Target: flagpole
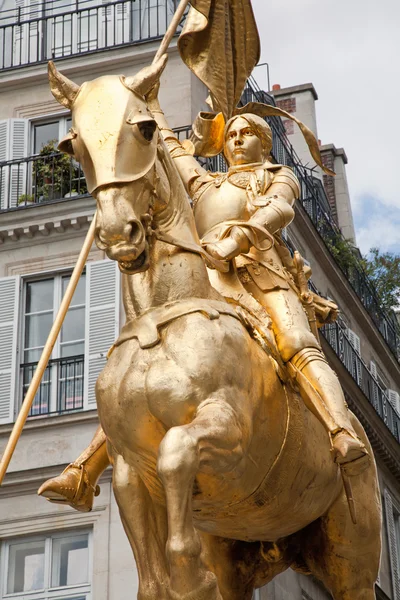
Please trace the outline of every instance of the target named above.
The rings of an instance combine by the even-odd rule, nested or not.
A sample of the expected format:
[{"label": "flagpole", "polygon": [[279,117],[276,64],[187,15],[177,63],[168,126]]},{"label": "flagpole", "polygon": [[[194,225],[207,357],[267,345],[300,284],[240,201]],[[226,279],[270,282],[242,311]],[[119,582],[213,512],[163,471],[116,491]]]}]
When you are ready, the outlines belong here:
[{"label": "flagpole", "polygon": [[177,8],[160,45],[153,60],[153,63],[157,62],[167,50],[181,20],[188,5],[191,0],[181,0]]},{"label": "flagpole", "polygon": [[68,285],[55,320],[51,329],[26,395],[2,457],[0,461],[0,485],[1,485],[26,421],[44,372],[47,367],[53,348],[60,331],[74,293],[83,270],[89,253],[94,240],[96,217],[95,213]]}]

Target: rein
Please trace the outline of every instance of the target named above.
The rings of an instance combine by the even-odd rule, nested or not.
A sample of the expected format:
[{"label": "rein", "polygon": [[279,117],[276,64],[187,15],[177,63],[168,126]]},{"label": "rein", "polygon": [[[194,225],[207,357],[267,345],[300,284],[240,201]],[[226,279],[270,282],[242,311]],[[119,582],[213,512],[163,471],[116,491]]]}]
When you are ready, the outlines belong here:
[{"label": "rein", "polygon": [[196,253],[203,257],[208,265],[209,266],[216,269],[221,272],[227,273],[230,267],[228,262],[216,259],[209,254],[206,250],[199,245],[192,242],[179,240],[170,235],[165,233],[161,233],[157,230],[153,230],[153,234],[156,239],[163,242],[167,243],[191,252]]}]

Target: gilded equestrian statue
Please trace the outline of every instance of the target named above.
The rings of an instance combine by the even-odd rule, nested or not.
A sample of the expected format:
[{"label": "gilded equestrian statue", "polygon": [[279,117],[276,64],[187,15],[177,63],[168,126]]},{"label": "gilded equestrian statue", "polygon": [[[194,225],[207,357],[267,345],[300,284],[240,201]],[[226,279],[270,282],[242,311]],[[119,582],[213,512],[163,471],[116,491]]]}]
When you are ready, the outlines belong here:
[{"label": "gilded equestrian statue", "polygon": [[[255,185],[252,215],[232,215],[222,234],[206,196],[232,183],[227,175],[218,179],[200,170],[165,125],[154,96],[166,57],[132,77],[106,76],[78,86],[50,66],[50,78],[53,96],[72,111],[72,130],[59,146],[82,163],[89,191],[97,201],[96,244],[120,265],[126,322],[96,385],[97,406],[106,442],[87,450],[87,460],[74,466],[80,489],[97,490],[89,460],[97,450],[100,472],[110,460],[113,466],[113,489],[138,568],[140,600],[250,600],[254,588],[259,588],[288,567],[316,576],[337,600],[372,600],[379,567],[381,514],[377,476],[371,448],[359,421],[347,410],[341,395],[335,406],[313,370],[316,362],[325,365],[319,345],[307,332],[309,344],[292,347],[293,355],[281,356],[289,334],[279,343],[279,314],[268,323],[269,299],[255,285],[254,266],[269,267],[263,252],[270,252],[285,221],[283,216],[272,232],[270,220],[256,216],[277,203],[278,193],[271,186],[277,169],[264,167],[266,156],[255,153],[255,179],[246,175],[246,189]],[[238,156],[250,146],[263,150],[261,125],[249,114],[229,121],[225,130],[225,156]],[[348,466],[358,522],[350,514],[342,474]],[[294,276],[287,265],[286,281],[276,288],[293,303]],[[195,212],[203,210],[202,246],[186,191],[195,197]],[[298,194],[295,178],[287,171],[280,174],[291,180],[292,194],[286,210],[291,221],[291,205]],[[327,366],[321,367],[328,386],[338,386]],[[212,287],[206,266],[213,268]],[[298,327],[308,332],[308,322]]]}]

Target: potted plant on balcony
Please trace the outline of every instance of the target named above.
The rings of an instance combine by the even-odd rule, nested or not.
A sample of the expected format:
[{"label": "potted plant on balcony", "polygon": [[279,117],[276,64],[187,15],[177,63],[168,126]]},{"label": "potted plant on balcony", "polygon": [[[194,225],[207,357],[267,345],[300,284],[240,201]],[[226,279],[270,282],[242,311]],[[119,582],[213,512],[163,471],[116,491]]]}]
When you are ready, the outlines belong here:
[{"label": "potted plant on balcony", "polygon": [[75,172],[75,168],[70,157],[65,154],[58,152],[56,147],[57,141],[51,140],[41,148],[39,155],[40,158],[33,163],[33,177],[36,195],[39,201],[45,201],[63,198],[65,194],[69,192],[71,187],[71,182],[74,178]]},{"label": "potted plant on balcony", "polygon": [[18,198],[17,202],[17,206],[19,207],[26,206],[34,204],[34,196],[31,194],[21,194]]}]

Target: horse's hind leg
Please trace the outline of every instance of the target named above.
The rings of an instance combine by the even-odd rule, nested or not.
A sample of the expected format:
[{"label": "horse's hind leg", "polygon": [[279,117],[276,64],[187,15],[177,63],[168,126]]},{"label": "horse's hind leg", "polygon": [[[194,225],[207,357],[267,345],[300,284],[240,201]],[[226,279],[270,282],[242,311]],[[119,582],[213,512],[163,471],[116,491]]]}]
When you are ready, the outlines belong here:
[{"label": "horse's hind leg", "polygon": [[164,438],[159,450],[158,472],[164,486],[166,496],[168,517],[168,541],[166,547],[170,573],[170,592],[173,600],[221,600],[216,578],[212,572],[206,569],[200,558],[201,550],[201,543],[199,535],[193,526],[192,515],[192,497],[194,480],[199,470],[230,471],[241,458],[241,444],[242,434],[232,409],[226,402],[203,402],[203,408],[199,407],[196,417],[190,424],[170,429]]},{"label": "horse's hind leg", "polygon": [[[375,600],[374,585],[378,576],[381,547],[381,507],[375,465],[371,464],[363,474],[351,478],[357,516],[357,525],[352,523],[344,491],[325,517],[305,529],[303,540],[303,557],[314,576],[321,580],[330,592],[335,600]],[[373,451],[369,446],[370,457]]]},{"label": "horse's hind leg", "polygon": [[164,550],[167,537],[167,522],[165,508],[154,504],[143,482],[133,467],[127,464],[121,456],[109,450],[113,465],[113,489],[120,513],[122,523],[135,557],[139,578],[139,585],[138,600],[169,600],[168,589],[168,578],[166,567]]}]

